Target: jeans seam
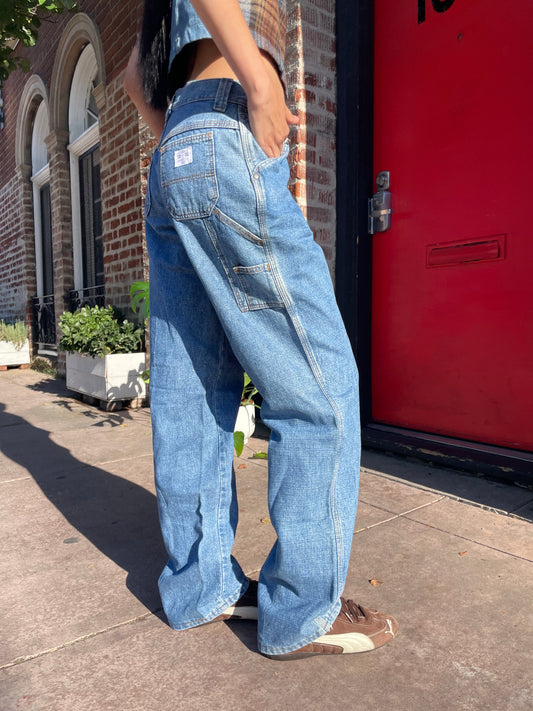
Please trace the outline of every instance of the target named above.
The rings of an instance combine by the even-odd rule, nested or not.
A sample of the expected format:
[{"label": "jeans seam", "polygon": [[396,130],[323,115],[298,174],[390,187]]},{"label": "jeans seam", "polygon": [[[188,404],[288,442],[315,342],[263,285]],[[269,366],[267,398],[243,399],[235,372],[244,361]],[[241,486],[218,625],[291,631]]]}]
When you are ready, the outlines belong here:
[{"label": "jeans seam", "polygon": [[[221,514],[224,489],[223,484],[223,477],[225,452],[221,438],[221,428],[217,426],[218,464],[218,481],[219,491],[217,509],[217,538],[219,547],[220,589],[224,590],[225,586],[224,563],[224,551],[223,538],[221,532],[222,528],[221,521]],[[222,373],[223,364],[224,362],[223,353],[225,346],[225,339],[223,336],[220,340],[218,364],[218,369],[213,384],[213,388],[215,407],[217,422],[219,421],[218,410],[218,400],[217,395],[219,392],[217,385]]]},{"label": "jeans seam", "polygon": [[[173,101],[169,108],[172,111],[183,106],[187,104],[198,102],[214,102],[216,98],[216,94],[212,94],[214,95],[209,95],[191,98],[189,99],[184,99],[181,96],[178,101]],[[245,108],[246,108],[247,104],[247,99],[245,98],[239,99],[241,98],[232,97],[228,99],[228,104],[236,104]],[[176,104],[174,107],[174,103]]]},{"label": "jeans seam", "polygon": [[213,214],[222,222],[228,226],[249,241],[259,246],[263,246],[262,240],[223,212],[217,207],[214,208]]},{"label": "jeans seam", "polygon": [[252,181],[256,195],[259,226],[261,236],[271,269],[272,276],[277,285],[278,290],[305,354],[307,361],[322,392],[333,412],[338,431],[334,471],[330,491],[330,508],[335,535],[337,566],[337,575],[336,579],[337,595],[339,594],[339,582],[341,578],[343,567],[343,538],[337,505],[336,486],[338,476],[339,460],[343,433],[343,420],[342,415],[333,398],[328,393],[321,370],[315,357],[307,335],[301,323],[283,279],[270,243],[267,216],[265,192],[261,175],[256,178],[252,175]]},{"label": "jeans seam", "polygon": [[224,255],[218,243],[216,236],[216,232],[208,219],[204,219],[203,223],[212,243],[220,263],[226,275],[232,292],[236,301],[237,305],[241,311],[246,310],[246,304],[239,294],[234,281],[232,272],[228,266]]},{"label": "jeans seam", "polygon": [[176,128],[171,130],[164,135],[164,139],[159,146],[160,150],[167,150],[167,143],[175,139],[180,140],[181,135],[191,131],[222,128],[233,130],[238,130],[237,120],[232,118],[222,119],[208,119],[191,121],[187,124],[188,118],[180,122]]}]

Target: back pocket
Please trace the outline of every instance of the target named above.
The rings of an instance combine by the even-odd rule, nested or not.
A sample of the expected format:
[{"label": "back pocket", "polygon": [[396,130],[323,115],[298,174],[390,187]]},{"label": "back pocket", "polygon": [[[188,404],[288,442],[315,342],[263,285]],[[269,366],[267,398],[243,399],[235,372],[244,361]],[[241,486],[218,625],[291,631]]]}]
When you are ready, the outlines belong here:
[{"label": "back pocket", "polygon": [[212,132],[188,132],[184,135],[180,134],[178,138],[172,138],[160,148],[161,170],[161,187],[170,213],[175,219],[182,220],[209,217],[218,199],[218,188],[215,171],[214,142]]}]

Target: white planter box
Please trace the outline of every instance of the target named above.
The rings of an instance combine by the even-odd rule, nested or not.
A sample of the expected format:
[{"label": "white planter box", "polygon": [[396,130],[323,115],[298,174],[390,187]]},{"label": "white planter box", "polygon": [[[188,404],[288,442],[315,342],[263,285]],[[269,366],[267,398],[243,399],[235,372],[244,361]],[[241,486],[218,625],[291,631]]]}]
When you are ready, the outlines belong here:
[{"label": "white planter box", "polygon": [[100,358],[92,357],[75,353],[66,353],[66,388],[82,393],[87,394],[105,401],[139,398],[144,398],[146,394],[146,385],[140,376],[146,368],[146,354],[144,353],[113,354]]},{"label": "white planter box", "polygon": [[244,433],[244,442],[247,443],[248,439],[252,436],[255,430],[255,405],[252,404],[248,405],[239,405],[235,427],[235,431],[240,431]]},{"label": "white planter box", "polygon": [[4,341],[0,341],[0,366],[17,365],[29,364],[30,362],[29,341],[27,340],[20,349],[17,349],[13,343]]}]

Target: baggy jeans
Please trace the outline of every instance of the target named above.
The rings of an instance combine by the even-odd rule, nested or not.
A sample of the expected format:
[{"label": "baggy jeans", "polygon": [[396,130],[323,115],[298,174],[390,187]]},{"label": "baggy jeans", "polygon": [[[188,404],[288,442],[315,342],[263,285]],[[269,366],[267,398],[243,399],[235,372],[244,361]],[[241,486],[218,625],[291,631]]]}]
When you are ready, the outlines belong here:
[{"label": "baggy jeans", "polygon": [[182,630],[211,621],[243,594],[249,582],[232,554],[238,511],[233,463],[233,433],[245,369],[263,397],[261,417],[271,431],[268,455],[268,512],[278,538],[260,572],[258,598],[258,647],[262,653],[277,654],[293,651],[326,633],[337,616],[348,567],[357,504],[360,452],[358,377],[352,350],[336,302],[325,258],[289,190],[288,141],[280,158],[268,158],[250,132],[245,91],[229,78],[191,82],[177,92],[168,110],[165,131],[152,159],[146,202],[146,231],[150,262],[151,402],[157,499],[162,532],[169,559],[159,579],[160,594],[170,626]]}]

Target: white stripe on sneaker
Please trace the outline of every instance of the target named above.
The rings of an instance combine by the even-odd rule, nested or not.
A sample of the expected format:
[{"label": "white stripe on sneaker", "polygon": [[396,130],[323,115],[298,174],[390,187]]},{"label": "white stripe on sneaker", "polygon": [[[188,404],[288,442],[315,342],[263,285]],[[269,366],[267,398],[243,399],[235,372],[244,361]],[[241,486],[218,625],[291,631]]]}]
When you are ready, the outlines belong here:
[{"label": "white stripe on sneaker", "polygon": [[354,653],[370,651],[376,648],[371,638],[364,634],[353,632],[354,633],[334,634],[327,634],[322,636],[317,639],[313,640],[313,644],[318,643],[338,646],[342,648],[344,653]]}]

